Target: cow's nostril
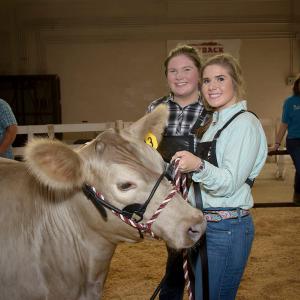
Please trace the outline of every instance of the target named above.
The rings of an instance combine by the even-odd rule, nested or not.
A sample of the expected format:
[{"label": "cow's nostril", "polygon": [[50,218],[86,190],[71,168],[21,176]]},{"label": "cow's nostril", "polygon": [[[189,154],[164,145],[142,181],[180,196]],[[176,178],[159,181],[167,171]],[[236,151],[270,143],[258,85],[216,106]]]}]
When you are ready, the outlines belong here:
[{"label": "cow's nostril", "polygon": [[194,240],[192,241],[197,242],[204,233],[206,229],[206,223],[205,221],[200,224],[198,224],[191,226],[188,230],[188,234],[191,240]]},{"label": "cow's nostril", "polygon": [[200,225],[195,225],[197,226],[193,226],[188,229],[188,234],[191,240],[193,240],[195,243],[201,236],[201,230]]},{"label": "cow's nostril", "polygon": [[189,232],[192,233],[196,233],[200,231],[197,230],[192,229],[194,228],[189,228]]}]

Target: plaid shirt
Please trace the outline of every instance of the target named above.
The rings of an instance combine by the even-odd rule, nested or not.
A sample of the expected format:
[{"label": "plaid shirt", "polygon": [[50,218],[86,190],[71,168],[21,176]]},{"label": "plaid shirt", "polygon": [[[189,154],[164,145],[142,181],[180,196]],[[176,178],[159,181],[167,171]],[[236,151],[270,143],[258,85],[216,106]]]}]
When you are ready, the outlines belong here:
[{"label": "plaid shirt", "polygon": [[164,135],[169,136],[177,136],[190,135],[194,136],[194,147],[196,146],[197,140],[196,136],[191,132],[196,121],[200,118],[201,122],[200,124],[203,125],[206,118],[206,113],[205,115],[204,107],[201,101],[201,98],[199,97],[198,101],[186,106],[182,108],[179,104],[174,101],[172,94],[168,95],[170,96],[160,98],[152,102],[148,107],[147,112],[150,112],[156,108],[160,104],[165,104],[168,106],[170,114],[167,126],[164,131]]}]

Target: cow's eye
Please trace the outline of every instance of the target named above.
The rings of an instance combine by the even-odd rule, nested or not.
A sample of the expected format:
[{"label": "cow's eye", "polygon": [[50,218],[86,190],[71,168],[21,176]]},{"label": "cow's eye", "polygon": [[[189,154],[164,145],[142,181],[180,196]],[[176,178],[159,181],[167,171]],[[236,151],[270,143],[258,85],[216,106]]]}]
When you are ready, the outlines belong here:
[{"label": "cow's eye", "polygon": [[133,183],[129,182],[124,182],[122,183],[118,183],[117,185],[118,189],[122,191],[126,191],[131,189],[134,188],[135,185]]}]

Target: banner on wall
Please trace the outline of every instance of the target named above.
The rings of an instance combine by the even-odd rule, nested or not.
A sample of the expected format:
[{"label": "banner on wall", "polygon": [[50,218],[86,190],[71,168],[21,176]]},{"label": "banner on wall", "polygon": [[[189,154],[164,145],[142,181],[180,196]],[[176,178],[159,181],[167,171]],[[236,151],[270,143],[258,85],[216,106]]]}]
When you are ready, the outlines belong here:
[{"label": "banner on wall", "polygon": [[202,54],[203,58],[207,58],[207,57],[222,53],[229,53],[235,57],[237,59],[239,59],[239,55],[241,39],[229,39],[227,40],[171,40],[167,41],[167,48],[168,52],[175,47],[180,44],[186,44],[190,45],[194,47]]}]

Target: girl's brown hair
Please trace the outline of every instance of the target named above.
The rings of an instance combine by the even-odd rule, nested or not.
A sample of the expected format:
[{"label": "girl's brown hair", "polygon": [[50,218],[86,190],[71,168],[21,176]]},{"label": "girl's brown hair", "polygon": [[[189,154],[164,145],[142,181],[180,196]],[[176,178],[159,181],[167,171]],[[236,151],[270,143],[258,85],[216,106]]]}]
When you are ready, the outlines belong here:
[{"label": "girl's brown hair", "polygon": [[184,55],[191,59],[193,61],[199,72],[199,74],[202,66],[202,59],[197,49],[191,46],[187,45],[179,45],[170,51],[164,63],[165,70],[165,74],[167,77],[168,70],[168,66],[169,62],[172,58],[180,55]]}]

